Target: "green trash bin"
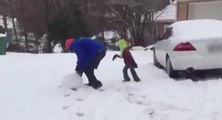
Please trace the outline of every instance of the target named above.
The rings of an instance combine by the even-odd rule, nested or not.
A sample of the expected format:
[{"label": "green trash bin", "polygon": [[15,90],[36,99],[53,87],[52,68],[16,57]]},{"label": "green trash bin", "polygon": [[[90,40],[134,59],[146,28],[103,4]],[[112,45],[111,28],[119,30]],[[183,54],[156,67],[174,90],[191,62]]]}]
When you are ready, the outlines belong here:
[{"label": "green trash bin", "polygon": [[0,55],[5,55],[6,53],[6,36],[2,35],[0,35]]}]

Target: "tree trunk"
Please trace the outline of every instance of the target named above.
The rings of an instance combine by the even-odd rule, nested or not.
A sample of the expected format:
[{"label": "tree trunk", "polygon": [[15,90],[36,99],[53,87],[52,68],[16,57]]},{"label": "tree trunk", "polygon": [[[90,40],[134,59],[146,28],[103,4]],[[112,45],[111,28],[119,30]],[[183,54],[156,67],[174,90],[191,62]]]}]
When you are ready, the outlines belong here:
[{"label": "tree trunk", "polygon": [[49,27],[49,21],[50,13],[49,15],[50,11],[50,5],[49,0],[45,0],[45,20],[47,28],[46,33],[47,34],[46,41],[47,41],[46,44],[47,47],[46,50],[47,53],[52,53],[51,42],[52,41],[48,31],[49,31],[48,28],[49,30],[48,25]]},{"label": "tree trunk", "polygon": [[25,28],[24,32],[25,38],[25,46],[26,52],[29,52],[28,39],[28,32],[26,28]]},{"label": "tree trunk", "polygon": [[14,34],[16,43],[16,48],[15,49],[18,53],[19,49],[17,48],[19,48],[19,44],[17,32],[15,24],[15,20],[14,17],[15,19],[15,14],[13,9],[13,5],[11,0],[9,0],[10,11],[12,22]]},{"label": "tree trunk", "polygon": [[16,49],[17,53],[19,51],[18,47],[19,49],[19,42],[16,28],[15,23],[14,17],[12,17],[12,21],[14,34],[16,43]]},{"label": "tree trunk", "polygon": [[[127,20],[127,9],[126,11],[127,8],[125,4],[123,7],[124,12],[123,10],[124,14],[123,12],[124,15],[123,18],[126,22]],[[124,39],[128,39],[127,36],[127,26],[125,24],[123,30],[123,35]]]},{"label": "tree trunk", "polygon": [[133,45],[137,46],[141,46],[143,43],[143,41],[142,43],[143,39],[140,34],[140,32],[137,32],[135,38],[135,44]]},{"label": "tree trunk", "polygon": [[84,0],[84,6],[86,15],[88,12],[88,0]]},{"label": "tree trunk", "polygon": [[102,40],[105,44],[105,39],[104,30],[103,28],[101,29],[102,33]]},{"label": "tree trunk", "polygon": [[28,43],[28,34],[27,25],[24,23],[26,23],[25,12],[24,1],[22,0],[20,0],[21,10],[21,12],[23,24],[22,26],[24,30],[25,42],[25,48],[26,52],[29,52]]},{"label": "tree trunk", "polygon": [[35,43],[34,41],[35,45],[36,48],[38,54],[39,53],[40,53],[39,49],[39,45],[40,41],[39,43],[37,36],[35,36]]},{"label": "tree trunk", "polygon": [[3,16],[3,19],[4,29],[7,33],[8,30],[7,23],[7,18],[4,14]]}]

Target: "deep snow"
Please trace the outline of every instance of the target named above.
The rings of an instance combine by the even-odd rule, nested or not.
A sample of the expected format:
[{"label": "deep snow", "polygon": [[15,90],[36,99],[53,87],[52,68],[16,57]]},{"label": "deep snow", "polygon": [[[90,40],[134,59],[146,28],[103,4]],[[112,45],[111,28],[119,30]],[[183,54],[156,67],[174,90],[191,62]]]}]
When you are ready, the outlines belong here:
[{"label": "deep snow", "polygon": [[[194,82],[188,79],[184,79],[177,81],[170,79],[164,71],[155,67],[152,63],[152,51],[134,50],[132,53],[139,67],[136,70],[142,82],[138,83],[132,81],[128,83],[123,83],[122,71],[123,65],[122,59],[117,59],[112,62],[112,56],[119,52],[108,51],[104,59],[101,63],[98,70],[95,71],[98,78],[104,85],[102,88],[104,92],[87,87],[82,87],[77,92],[60,86],[64,80],[71,80],[74,73],[76,57],[73,53],[59,54],[37,54],[15,53],[8,53],[4,56],[0,56],[0,120],[222,120],[222,80],[216,77]],[[85,84],[87,81],[85,76],[83,76],[84,82]]]}]

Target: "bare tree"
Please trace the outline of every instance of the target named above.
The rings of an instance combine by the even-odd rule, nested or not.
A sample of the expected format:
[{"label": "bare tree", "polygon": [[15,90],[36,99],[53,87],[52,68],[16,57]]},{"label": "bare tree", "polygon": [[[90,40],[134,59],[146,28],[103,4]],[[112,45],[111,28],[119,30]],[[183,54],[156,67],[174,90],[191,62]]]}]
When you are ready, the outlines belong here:
[{"label": "bare tree", "polygon": [[106,8],[105,1],[103,0],[92,0],[88,2],[88,11],[85,15],[85,20],[84,20],[87,26],[87,29],[93,34],[97,34],[102,33],[102,37],[104,41],[104,34],[103,34],[105,29],[106,19],[105,17],[106,13]]},{"label": "bare tree", "polygon": [[[118,26],[122,25],[122,29],[124,32],[122,33],[127,33],[125,32],[129,31],[132,37],[132,43],[136,45],[144,45],[145,42],[144,37],[144,33],[146,28],[151,28],[147,30],[151,33],[150,34],[154,31],[152,31],[154,14],[161,6],[162,4],[161,0],[139,0],[141,1],[133,0],[120,0],[122,1],[116,0],[111,0],[107,1],[107,7],[111,13],[109,14],[113,15],[110,17],[109,15],[109,22],[114,25]],[[122,36],[125,37],[125,35]]]},{"label": "bare tree", "polygon": [[[130,33],[133,44],[138,45],[144,45],[144,35],[146,31],[149,34],[153,33],[154,24],[153,19],[154,12],[159,9],[160,9],[165,0],[100,0],[49,0],[7,0],[10,5],[11,17],[17,19],[26,39],[26,51],[29,51],[28,47],[30,42],[28,38],[28,33],[34,33],[37,38],[43,35],[43,34],[47,34],[47,52],[52,52],[51,43],[55,41],[59,42],[60,40],[63,45],[64,41],[67,37],[79,37],[80,35],[84,36],[96,34],[100,33],[104,33],[105,30],[115,30],[119,32],[123,37],[127,37],[129,32]],[[87,28],[87,32],[82,32],[85,30],[85,26],[79,24],[85,24]],[[0,11],[1,9],[1,2],[6,0],[0,0]],[[52,26],[53,23],[56,26]]]},{"label": "bare tree", "polygon": [[[44,2],[40,0],[8,0],[9,2],[11,14],[11,16],[14,28],[14,32],[16,40],[17,47],[21,46],[20,47],[22,48],[20,50],[24,51],[31,52],[29,48],[33,47],[32,43],[33,44],[37,43],[34,38],[30,38],[29,35],[34,33],[37,38],[39,38],[45,34],[46,32],[46,27],[47,25],[45,20],[44,9]],[[24,46],[19,45],[19,42],[23,43],[23,39],[22,41],[23,35],[25,39],[25,46]],[[14,18],[16,18],[17,22],[18,22],[17,27],[15,24]],[[18,30],[18,32],[16,31],[15,26],[16,26]],[[17,32],[19,37],[18,39],[17,34]]]},{"label": "bare tree", "polygon": [[19,42],[18,39],[17,32],[15,24],[15,14],[13,6],[12,0],[8,0],[10,8],[10,12],[12,21],[14,34],[16,43],[16,51],[18,51]]},{"label": "bare tree", "polygon": [[9,16],[10,13],[8,7],[9,5],[7,0],[0,0],[0,14],[3,15],[3,22],[5,30],[7,31],[7,21],[6,17]]}]

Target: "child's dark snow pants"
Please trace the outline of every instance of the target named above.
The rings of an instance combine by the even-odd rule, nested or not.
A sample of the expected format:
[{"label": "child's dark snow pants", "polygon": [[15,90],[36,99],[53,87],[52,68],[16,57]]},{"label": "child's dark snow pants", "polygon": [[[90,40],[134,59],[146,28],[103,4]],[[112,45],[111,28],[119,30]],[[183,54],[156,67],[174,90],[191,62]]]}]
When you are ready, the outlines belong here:
[{"label": "child's dark snow pants", "polygon": [[128,71],[126,70],[130,69],[130,71],[133,77],[134,81],[140,81],[140,80],[135,70],[135,66],[133,65],[125,65],[123,69],[124,80],[126,81],[130,81],[130,79],[128,75]]}]

